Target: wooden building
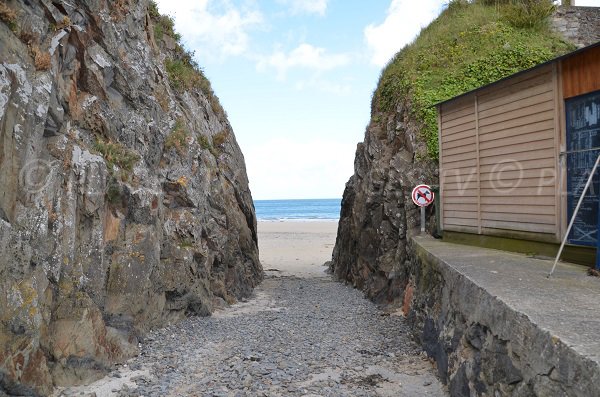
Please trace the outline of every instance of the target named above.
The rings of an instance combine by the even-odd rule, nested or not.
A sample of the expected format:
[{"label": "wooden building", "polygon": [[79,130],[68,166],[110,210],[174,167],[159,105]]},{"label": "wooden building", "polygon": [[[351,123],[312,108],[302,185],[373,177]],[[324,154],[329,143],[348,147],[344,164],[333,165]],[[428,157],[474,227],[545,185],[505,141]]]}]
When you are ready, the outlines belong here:
[{"label": "wooden building", "polygon": [[[457,240],[477,240],[487,245],[501,248],[522,247],[521,251],[552,254],[565,234],[568,222],[593,164],[600,152],[600,42],[449,100],[438,104],[441,224],[445,237]],[[598,221],[598,177],[568,239],[570,246],[596,247],[596,228]],[[588,263],[589,259],[578,259]]]}]

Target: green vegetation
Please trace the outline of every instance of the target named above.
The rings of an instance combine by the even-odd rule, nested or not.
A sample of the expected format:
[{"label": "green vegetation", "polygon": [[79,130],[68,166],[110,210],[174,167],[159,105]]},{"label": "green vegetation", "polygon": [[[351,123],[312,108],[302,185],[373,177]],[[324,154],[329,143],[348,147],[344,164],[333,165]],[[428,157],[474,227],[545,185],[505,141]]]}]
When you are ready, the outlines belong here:
[{"label": "green vegetation", "polygon": [[190,136],[189,132],[185,128],[184,120],[180,117],[176,122],[174,127],[170,134],[167,137],[165,143],[165,148],[168,150],[174,147],[179,154],[183,154],[184,151],[187,145],[187,141]]},{"label": "green vegetation", "polygon": [[[464,0],[453,0],[442,14],[426,28],[414,42],[403,49],[392,59],[383,72],[373,98],[374,109],[385,112],[392,111],[403,97],[409,98],[412,113],[423,125],[423,138],[427,140],[429,157],[435,160],[438,156],[437,115],[434,104],[461,94],[551,59],[575,48],[552,33],[546,23],[548,11],[537,3],[548,5],[548,0],[518,0],[504,1],[484,0],[472,3]],[[530,21],[525,24],[522,10],[527,11]]]},{"label": "green vegetation", "polygon": [[17,30],[17,16],[16,12],[5,4],[0,2],[0,20],[7,24],[11,31],[16,32]]},{"label": "green vegetation", "polygon": [[218,98],[215,94],[209,81],[202,70],[194,59],[194,53],[185,49],[181,43],[181,35],[175,32],[174,27],[174,20],[169,16],[161,15],[155,2],[151,1],[149,6],[148,13],[155,25],[154,30],[154,36],[159,45],[167,35],[175,41],[175,49],[169,53],[165,62],[165,66],[170,82],[174,89],[180,92],[195,90],[200,90],[208,99],[212,109],[217,115],[224,116],[225,112],[220,103]]},{"label": "green vegetation", "polygon": [[227,130],[223,130],[213,136],[213,144],[215,147],[219,147],[225,143],[229,135],[229,133]]},{"label": "green vegetation", "polygon": [[114,172],[114,165],[118,166],[122,170],[128,172],[132,172],[134,164],[140,159],[139,155],[117,142],[117,143],[104,141],[104,140],[100,138],[95,141],[94,149],[100,153],[106,161],[110,172]]},{"label": "green vegetation", "polygon": [[174,21],[172,17],[168,16],[164,16],[159,14],[157,8],[154,12],[152,9],[152,4],[149,8],[149,15],[156,15],[155,20],[154,34],[155,40],[160,42],[164,37],[165,34],[173,38],[178,43],[181,39],[180,34],[176,33],[174,29]]},{"label": "green vegetation", "polygon": [[209,140],[206,135],[200,134],[198,138],[199,143],[202,149],[207,150],[213,149],[212,148],[212,146]]}]

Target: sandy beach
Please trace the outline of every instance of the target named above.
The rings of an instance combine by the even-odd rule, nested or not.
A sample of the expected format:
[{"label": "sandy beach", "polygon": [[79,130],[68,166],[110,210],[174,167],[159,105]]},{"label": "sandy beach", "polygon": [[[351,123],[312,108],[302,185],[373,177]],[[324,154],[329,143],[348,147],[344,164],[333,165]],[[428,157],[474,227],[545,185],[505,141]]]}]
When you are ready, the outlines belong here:
[{"label": "sandy beach", "polygon": [[330,261],[336,237],[338,221],[258,221],[258,230],[260,257],[263,267],[267,274],[292,275],[300,277],[312,277],[325,274],[326,267],[322,266],[325,262]]}]

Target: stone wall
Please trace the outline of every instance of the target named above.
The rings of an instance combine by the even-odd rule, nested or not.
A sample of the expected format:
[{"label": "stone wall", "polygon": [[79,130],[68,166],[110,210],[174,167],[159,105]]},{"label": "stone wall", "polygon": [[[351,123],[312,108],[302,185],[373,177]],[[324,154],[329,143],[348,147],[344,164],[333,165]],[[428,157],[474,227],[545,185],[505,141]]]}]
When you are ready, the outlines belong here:
[{"label": "stone wall", "polygon": [[[586,397],[599,395],[600,370],[596,362],[588,357],[596,357],[592,351],[587,358],[580,352],[585,346],[576,351],[573,345],[580,341],[576,335],[566,343],[549,330],[535,322],[541,320],[537,314],[518,310],[518,299],[527,299],[527,291],[513,293],[505,286],[500,289],[500,296],[483,287],[479,280],[483,277],[502,278],[502,260],[511,261],[506,257],[494,257],[495,261],[483,257],[485,250],[472,248],[467,254],[464,247],[436,241],[428,237],[410,239],[408,246],[410,260],[407,264],[407,283],[404,289],[404,312],[413,327],[413,331],[427,353],[435,362],[439,378],[448,385],[451,396],[461,397],[476,396],[509,396],[518,397],[541,396],[563,396]],[[486,269],[479,274],[478,263],[486,261],[498,264]],[[516,268],[524,266],[517,255],[505,254],[514,256],[512,265]],[[554,307],[559,322],[561,317],[570,318],[566,312]],[[525,283],[533,283],[533,278],[524,273]],[[454,263],[448,260],[458,255],[460,259]],[[571,326],[570,333],[577,332],[579,327]]]},{"label": "stone wall", "polygon": [[596,7],[560,6],[552,18],[551,23],[553,28],[567,39],[579,47],[584,47],[600,41],[600,7]]}]

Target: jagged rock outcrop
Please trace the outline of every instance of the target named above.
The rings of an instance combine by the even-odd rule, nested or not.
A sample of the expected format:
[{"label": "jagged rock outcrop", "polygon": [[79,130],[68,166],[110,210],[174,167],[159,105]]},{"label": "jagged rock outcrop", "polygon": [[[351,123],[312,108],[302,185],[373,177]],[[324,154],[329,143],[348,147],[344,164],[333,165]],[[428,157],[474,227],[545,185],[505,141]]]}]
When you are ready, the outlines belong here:
[{"label": "jagged rock outcrop", "polygon": [[[433,185],[437,184],[437,163],[427,160],[427,147],[420,135],[420,126],[410,111],[410,102],[401,102],[392,113],[379,110],[374,98],[372,108],[371,121],[367,128],[364,142],[358,144],[354,165],[355,173],[345,186],[337,237],[330,269],[336,277],[349,282],[366,293],[368,297],[379,303],[394,304],[400,303],[401,294],[408,280],[405,262],[409,260],[407,256],[407,237],[420,230],[420,211],[411,198],[412,189],[418,184],[425,183]],[[430,220],[433,205],[426,209]]]},{"label": "jagged rock outcrop", "polygon": [[138,343],[146,331],[191,314],[208,315],[214,307],[249,295],[262,276],[257,247],[256,221],[243,158],[225,114],[203,79],[197,88],[184,85],[189,75],[175,75],[180,69],[167,70],[165,62],[182,56],[180,47],[169,36],[156,36],[148,1],[108,0],[52,1],[12,0],[0,3],[0,394],[48,395],[53,386],[85,382],[101,375],[110,365],[136,353]]}]

